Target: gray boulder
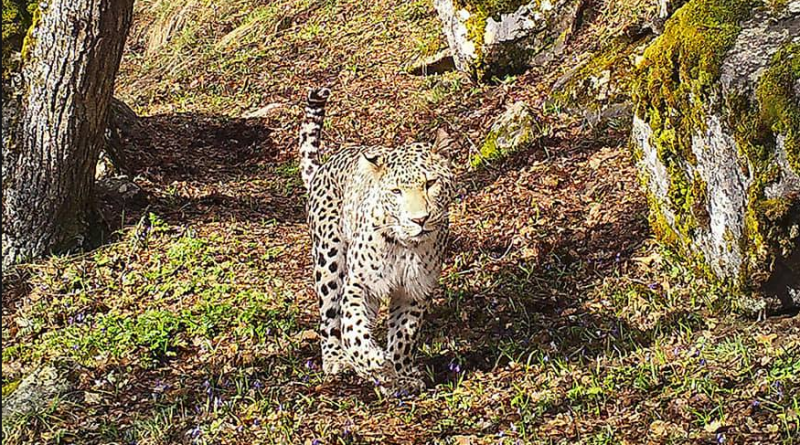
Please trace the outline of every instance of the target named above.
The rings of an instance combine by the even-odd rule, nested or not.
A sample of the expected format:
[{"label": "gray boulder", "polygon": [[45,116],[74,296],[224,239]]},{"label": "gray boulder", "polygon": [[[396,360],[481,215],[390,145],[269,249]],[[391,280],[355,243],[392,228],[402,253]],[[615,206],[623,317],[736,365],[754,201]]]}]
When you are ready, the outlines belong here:
[{"label": "gray boulder", "polygon": [[2,413],[3,423],[12,423],[21,416],[34,413],[41,413],[61,395],[71,390],[73,386],[68,377],[68,372],[60,370],[56,367],[47,365],[37,369],[22,380],[13,392],[3,397],[2,404]]},{"label": "gray boulder", "polygon": [[505,158],[515,152],[531,145],[537,136],[536,123],[528,105],[524,102],[520,101],[512,104],[496,119],[482,144],[478,153],[472,156],[470,163],[473,168],[484,166],[488,163]]},{"label": "gray boulder", "polygon": [[456,68],[484,81],[492,77],[522,72],[530,66],[542,62],[562,50],[565,42],[573,31],[584,0],[545,0],[497,2],[482,0],[434,0],[434,5],[443,24],[443,29],[454,58]]},{"label": "gray boulder", "polygon": [[[646,188],[651,211],[651,225],[657,237],[715,279],[744,295],[753,291],[782,298],[784,305],[796,305],[793,299],[800,291],[800,116],[800,97],[797,86],[800,78],[800,0],[791,0],[783,8],[751,7],[752,2],[737,0],[692,0],[666,22],[665,32],[647,49],[633,88],[634,114],[632,137],[633,153]],[[763,309],[764,300],[751,300],[758,303],[751,309]]]}]

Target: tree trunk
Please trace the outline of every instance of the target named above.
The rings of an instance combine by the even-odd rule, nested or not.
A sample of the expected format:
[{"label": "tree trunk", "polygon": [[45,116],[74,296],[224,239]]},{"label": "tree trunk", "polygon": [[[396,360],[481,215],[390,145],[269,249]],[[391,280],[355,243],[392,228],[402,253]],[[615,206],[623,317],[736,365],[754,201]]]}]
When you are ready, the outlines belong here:
[{"label": "tree trunk", "polygon": [[51,252],[59,252],[86,246],[91,234],[98,231],[93,201],[94,173],[100,150],[103,146],[109,106],[126,36],[132,20],[133,0],[53,0],[39,4],[41,16],[29,37],[22,67],[22,87],[17,120],[10,129],[4,117],[4,133],[12,129],[8,142],[4,134],[2,266],[29,260]]}]

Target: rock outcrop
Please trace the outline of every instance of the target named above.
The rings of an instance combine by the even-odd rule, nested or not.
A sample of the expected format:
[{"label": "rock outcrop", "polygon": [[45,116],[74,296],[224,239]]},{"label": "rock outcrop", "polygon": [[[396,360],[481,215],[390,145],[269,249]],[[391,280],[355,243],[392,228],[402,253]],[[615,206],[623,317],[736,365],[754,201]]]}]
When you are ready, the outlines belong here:
[{"label": "rock outcrop", "polygon": [[14,419],[32,413],[39,413],[46,409],[50,404],[56,402],[59,396],[71,390],[73,385],[69,379],[67,371],[60,370],[53,366],[47,365],[36,370],[22,380],[16,388],[8,394],[3,394],[2,409],[3,422],[12,423]]},{"label": "rock outcrop", "polygon": [[456,67],[460,70],[469,73],[476,78],[485,80],[495,76],[519,73],[560,51],[577,24],[584,0],[541,0],[525,1],[515,0],[504,2],[480,0],[434,0],[434,5],[443,23],[443,29],[453,54]]},{"label": "rock outcrop", "polygon": [[792,0],[780,7],[769,7],[754,0],[692,0],[678,10],[666,24],[665,32],[646,51],[633,89],[634,111],[632,138],[634,155],[647,189],[653,229],[657,237],[730,288],[745,293],[753,291],[780,297],[785,305],[794,305],[800,289],[800,0]]},{"label": "rock outcrop", "polygon": [[481,146],[479,154],[474,155],[471,159],[471,167],[479,167],[489,162],[506,157],[511,154],[530,145],[534,141],[536,134],[535,120],[527,104],[521,101],[511,104],[495,121]]}]

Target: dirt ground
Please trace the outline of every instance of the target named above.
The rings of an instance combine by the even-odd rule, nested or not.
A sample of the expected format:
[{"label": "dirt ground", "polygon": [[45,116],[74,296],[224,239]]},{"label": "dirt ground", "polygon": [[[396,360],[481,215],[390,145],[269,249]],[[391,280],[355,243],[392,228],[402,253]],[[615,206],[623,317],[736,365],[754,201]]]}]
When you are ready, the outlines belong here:
[{"label": "dirt ground", "polygon": [[[636,27],[653,8],[647,1],[597,1],[563,55],[522,75],[480,85],[457,72],[425,77],[406,74],[404,65],[445,46],[431,2],[280,1],[236,0],[222,4],[190,0],[172,3],[140,0],[116,92],[141,115],[151,143],[134,149],[137,182],[147,199],[124,210],[112,241],[91,252],[54,258],[24,267],[3,283],[3,394],[43,362],[58,362],[72,371],[74,387],[43,411],[3,424],[3,443],[150,444],[285,444],[426,443],[483,444],[796,443],[800,425],[800,325],[795,318],[754,319],[737,313],[732,298],[656,245],[647,223],[648,211],[628,149],[629,119],[622,117],[597,122],[552,88],[561,78],[617,41],[609,36],[629,34],[624,56],[607,68],[620,80],[651,34]],[[317,303],[312,290],[304,193],[297,168],[297,138],[303,93],[311,85],[329,85],[333,91],[323,138],[330,154],[346,144],[392,144],[433,139],[436,129],[445,128],[458,142],[451,156],[460,187],[450,218],[453,234],[441,286],[425,324],[420,359],[427,371],[428,391],[410,398],[381,397],[372,386],[351,376],[336,383],[323,379],[316,331]],[[532,145],[478,169],[468,166],[496,116],[520,99],[534,111],[539,134]],[[177,20],[179,31],[164,35]],[[263,117],[243,117],[260,109]]]}]

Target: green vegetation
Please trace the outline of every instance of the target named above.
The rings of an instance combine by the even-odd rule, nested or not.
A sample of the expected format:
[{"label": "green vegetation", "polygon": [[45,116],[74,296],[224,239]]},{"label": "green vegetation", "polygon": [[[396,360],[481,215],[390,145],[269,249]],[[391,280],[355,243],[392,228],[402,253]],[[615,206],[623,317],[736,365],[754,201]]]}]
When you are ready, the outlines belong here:
[{"label": "green vegetation", "polygon": [[487,20],[490,17],[499,21],[503,13],[512,13],[530,1],[523,0],[455,0],[454,5],[457,9],[462,8],[466,10],[471,14],[466,24],[467,30],[467,36],[471,42],[475,43],[476,59],[474,66],[475,72],[471,74],[477,78],[484,79],[492,74],[482,62],[483,58],[482,49]]},{"label": "green vegetation", "polygon": [[636,71],[630,60],[631,55],[635,50],[637,44],[621,36],[604,45],[574,72],[569,74],[569,79],[558,91],[554,91],[552,99],[557,103],[571,107],[577,110],[591,110],[596,111],[610,104],[622,103],[630,99],[631,85],[635,78]]},{"label": "green vegetation", "polygon": [[790,166],[796,173],[800,174],[800,98],[793,87],[800,78],[800,43],[790,43],[781,48],[773,57],[770,66],[760,79],[757,94],[761,117],[765,125],[769,127],[773,134],[780,134],[785,136],[784,145]]},{"label": "green vegetation", "polygon": [[[490,17],[497,21],[501,20],[501,15],[513,13],[521,7],[530,3],[530,0],[454,0],[455,9],[463,9],[469,12],[470,16],[465,23],[467,30],[467,37],[475,46],[475,60],[470,74],[475,78],[484,81],[493,80],[494,76],[516,74],[525,71],[532,55],[535,55],[537,50],[531,51],[515,45],[509,45],[494,49],[491,64],[487,63],[483,47],[487,22]],[[548,41],[535,43],[539,45],[551,45],[565,41],[567,32],[560,36],[553,38],[547,37]],[[543,14],[547,16],[548,10],[543,9]],[[555,22],[550,25],[556,26]]]},{"label": "green vegetation", "polygon": [[694,187],[689,184],[694,180],[685,177],[685,164],[694,165],[696,161],[691,150],[691,138],[696,132],[704,130],[710,95],[714,94],[723,56],[733,44],[739,32],[739,22],[747,17],[757,3],[749,0],[716,0],[712,1],[692,1],[677,11],[667,25],[664,33],[646,51],[632,92],[636,114],[647,121],[653,132],[652,140],[656,147],[659,159],[663,162],[671,176],[670,191],[670,205],[676,216],[677,236],[672,239],[686,239],[698,225],[697,216],[692,210],[702,196],[693,196]]},{"label": "green vegetation", "polygon": [[[82,254],[49,258],[23,267],[20,279],[3,281],[3,396],[42,363],[67,363],[74,367],[75,390],[53,401],[46,410],[3,425],[3,443],[269,444],[446,443],[498,444],[751,443],[794,444],[800,428],[800,332],[795,319],[768,318],[757,323],[735,314],[740,298],[685,264],[681,256],[656,246],[647,225],[647,197],[637,192],[637,176],[627,150],[628,132],[612,126],[590,130],[580,117],[548,105],[549,87],[567,70],[577,68],[576,80],[620,67],[624,61],[601,49],[580,72],[579,58],[571,55],[502,85],[475,85],[458,73],[420,77],[403,74],[404,63],[444,45],[430,2],[280,1],[233,0],[229,2],[136,0],[136,21],[115,92],[143,115],[154,140],[136,180],[148,194],[148,207],[127,209],[113,243]],[[460,179],[459,196],[450,214],[453,243],[423,331],[420,358],[429,390],[416,397],[382,397],[368,383],[349,375],[334,381],[322,376],[317,333],[318,301],[311,288],[310,243],[295,152],[301,97],[307,85],[331,85],[333,92],[323,132],[327,156],[346,144],[392,144],[431,139],[442,126],[458,141],[449,153]],[[541,143],[520,145],[512,163],[472,169],[474,141],[486,141],[484,156],[493,157],[498,150],[490,126],[508,103],[526,102]],[[575,42],[591,42],[609,34],[605,20],[618,24],[632,20],[630,8],[615,8],[625,19],[605,16],[581,28]],[[673,193],[683,212],[693,212],[706,186],[685,176]],[[186,21],[179,30],[156,38],[181,13]],[[786,202],[773,202],[765,215],[787,215]],[[241,119],[241,114],[274,105],[263,118]],[[770,125],[786,125],[783,111],[769,112]],[[773,67],[784,66],[786,51],[776,56]],[[783,68],[773,68],[770,78],[783,79]],[[149,39],[162,45],[148,52]]]},{"label": "green vegetation", "polygon": [[537,129],[536,122],[526,106],[518,109],[513,115],[494,125],[485,138],[479,152],[471,157],[470,164],[473,168],[481,167],[487,164],[507,157],[513,153],[529,147],[539,135]]},{"label": "green vegetation", "polygon": [[769,67],[760,79],[756,94],[757,103],[753,103],[749,98],[733,95],[727,99],[733,111],[731,121],[738,147],[748,160],[754,180],[748,191],[749,206],[747,210],[745,222],[746,237],[744,247],[751,260],[745,276],[760,276],[759,264],[769,264],[778,256],[789,257],[794,250],[790,225],[798,223],[796,215],[800,204],[790,198],[769,200],[765,195],[766,186],[778,179],[779,171],[773,159],[778,133],[784,136],[784,147],[790,168],[799,173],[798,152],[800,148],[800,106],[793,88],[794,82],[800,78],[799,44],[787,44],[774,55]]},{"label": "green vegetation", "polygon": [[19,69],[19,62],[12,56],[14,53],[21,52],[23,48],[23,43],[34,20],[34,16],[38,11],[38,1],[24,0],[2,0],[2,53],[3,79],[6,80],[10,74]]},{"label": "green vegetation", "polygon": [[[706,212],[707,187],[700,178],[690,176],[687,172],[696,162],[691,146],[692,136],[705,130],[707,113],[719,111],[723,105],[729,110],[729,126],[735,130],[737,146],[753,170],[755,181],[750,187],[745,242],[741,247],[753,259],[746,262],[742,276],[753,277],[761,273],[757,265],[772,264],[766,257],[774,254],[776,234],[766,235],[767,226],[759,224],[765,215],[763,190],[768,183],[775,180],[777,171],[771,166],[776,134],[785,134],[789,156],[796,150],[797,102],[792,91],[793,71],[796,79],[796,62],[788,55],[797,49],[785,48],[776,55],[770,69],[762,78],[758,91],[758,105],[751,103],[748,98],[731,95],[723,101],[713,99],[720,96],[719,72],[723,57],[732,46],[740,29],[739,24],[761,3],[747,0],[716,0],[710,2],[693,0],[679,10],[667,24],[665,32],[646,50],[633,91],[634,105],[637,114],[645,119],[653,131],[652,142],[655,146],[659,159],[666,167],[670,180],[667,202],[676,219],[673,224],[663,220],[663,213],[652,211],[651,221],[657,236],[677,249],[681,249],[703,269],[708,271],[708,265],[689,248],[694,231],[705,226],[708,220]],[[741,289],[758,285],[752,279],[750,283],[735,282],[729,283]],[[769,213],[776,219],[775,206],[769,205]]]}]

